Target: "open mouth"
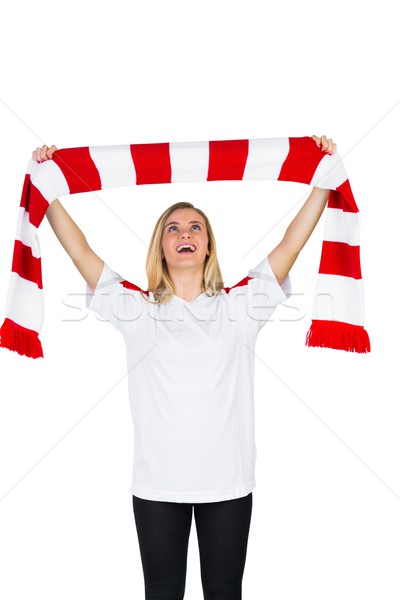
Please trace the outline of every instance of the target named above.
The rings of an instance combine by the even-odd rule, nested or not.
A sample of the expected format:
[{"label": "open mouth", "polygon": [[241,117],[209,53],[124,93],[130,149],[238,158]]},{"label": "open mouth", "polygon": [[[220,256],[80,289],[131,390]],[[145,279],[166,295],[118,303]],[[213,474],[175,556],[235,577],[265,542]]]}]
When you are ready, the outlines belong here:
[{"label": "open mouth", "polygon": [[192,253],[196,251],[196,246],[192,244],[180,244],[176,249],[177,252],[180,253]]}]

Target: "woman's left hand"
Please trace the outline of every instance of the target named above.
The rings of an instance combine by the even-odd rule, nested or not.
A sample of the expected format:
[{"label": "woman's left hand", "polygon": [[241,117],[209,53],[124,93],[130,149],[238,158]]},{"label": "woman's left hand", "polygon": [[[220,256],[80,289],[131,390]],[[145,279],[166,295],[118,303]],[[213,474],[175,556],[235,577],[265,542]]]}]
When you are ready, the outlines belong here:
[{"label": "woman's left hand", "polygon": [[329,154],[333,154],[336,150],[336,145],[329,137],[329,139],[324,135],[320,137],[314,135],[310,137],[314,140],[318,147],[325,151]]}]

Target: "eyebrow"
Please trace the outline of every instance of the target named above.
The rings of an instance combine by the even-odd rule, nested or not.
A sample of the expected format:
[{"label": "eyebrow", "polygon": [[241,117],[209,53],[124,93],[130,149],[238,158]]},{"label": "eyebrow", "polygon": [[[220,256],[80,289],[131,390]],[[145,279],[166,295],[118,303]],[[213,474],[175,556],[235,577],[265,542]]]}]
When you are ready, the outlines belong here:
[{"label": "eyebrow", "polygon": [[[199,221],[189,221],[189,223],[194,224],[200,224],[204,226],[205,225],[201,222]],[[179,222],[172,222],[168,223],[165,227],[165,228],[169,226],[170,225],[175,224],[179,224]]]}]

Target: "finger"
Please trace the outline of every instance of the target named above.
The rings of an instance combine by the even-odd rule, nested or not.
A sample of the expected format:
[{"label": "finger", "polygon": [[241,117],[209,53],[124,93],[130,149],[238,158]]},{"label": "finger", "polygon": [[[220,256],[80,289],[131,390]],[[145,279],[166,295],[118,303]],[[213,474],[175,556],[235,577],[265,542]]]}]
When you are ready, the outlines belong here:
[{"label": "finger", "polygon": [[324,135],[322,135],[321,138],[321,146],[323,150],[326,150],[328,147],[328,141],[326,136]]},{"label": "finger", "polygon": [[47,158],[46,154],[48,147],[47,145],[43,145],[40,151],[40,156],[42,160],[46,160]]},{"label": "finger", "polygon": [[314,135],[310,137],[314,140],[314,141],[319,148],[321,144],[320,139],[318,136]]},{"label": "finger", "polygon": [[58,150],[57,149],[56,146],[52,145],[51,147],[47,149],[46,154],[46,159],[52,160],[53,157],[53,153]]},{"label": "finger", "polygon": [[36,162],[41,162],[40,155],[40,147],[36,147],[38,148],[34,151],[34,160],[38,161]]},{"label": "finger", "polygon": [[329,154],[333,154],[335,150],[334,149],[335,144],[334,144],[332,139],[330,137],[328,140],[329,145],[328,146],[328,150]]},{"label": "finger", "polygon": [[336,144],[332,142],[331,143],[329,147],[328,152],[330,154],[332,154],[336,152]]}]

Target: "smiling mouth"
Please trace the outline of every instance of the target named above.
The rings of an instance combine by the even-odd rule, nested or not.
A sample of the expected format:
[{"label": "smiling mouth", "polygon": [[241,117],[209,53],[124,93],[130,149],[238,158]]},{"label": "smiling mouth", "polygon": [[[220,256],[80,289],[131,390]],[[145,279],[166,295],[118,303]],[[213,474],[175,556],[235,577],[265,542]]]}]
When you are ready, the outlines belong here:
[{"label": "smiling mouth", "polygon": [[176,249],[177,252],[181,254],[188,253],[194,253],[196,250],[197,249],[195,245],[191,244],[180,244]]}]

